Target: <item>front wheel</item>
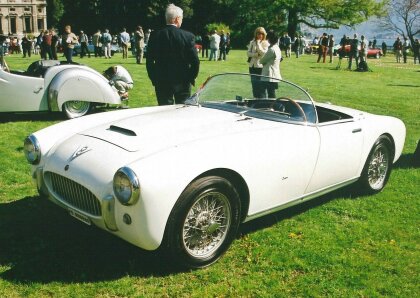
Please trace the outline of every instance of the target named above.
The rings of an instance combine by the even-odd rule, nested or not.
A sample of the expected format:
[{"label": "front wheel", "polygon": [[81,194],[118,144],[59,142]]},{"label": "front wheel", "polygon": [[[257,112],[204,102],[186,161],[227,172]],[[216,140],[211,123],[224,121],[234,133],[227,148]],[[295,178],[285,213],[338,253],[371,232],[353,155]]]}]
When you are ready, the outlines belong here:
[{"label": "front wheel", "polygon": [[66,117],[66,118],[71,119],[83,116],[89,113],[92,107],[92,103],[91,102],[83,101],[68,101],[63,104],[63,112]]},{"label": "front wheel", "polygon": [[230,182],[223,178],[215,176],[209,176],[197,180],[189,185],[179,198],[172,211],[167,224],[164,243],[166,251],[171,259],[178,264],[184,267],[191,268],[201,268],[210,265],[218,260],[229,247],[236,235],[240,220],[240,201],[238,193]]},{"label": "front wheel", "polygon": [[362,189],[365,193],[372,194],[380,192],[385,186],[389,178],[391,172],[393,156],[391,148],[392,144],[389,138],[385,136],[381,136],[375,143],[371,150],[362,172],[359,182]]}]

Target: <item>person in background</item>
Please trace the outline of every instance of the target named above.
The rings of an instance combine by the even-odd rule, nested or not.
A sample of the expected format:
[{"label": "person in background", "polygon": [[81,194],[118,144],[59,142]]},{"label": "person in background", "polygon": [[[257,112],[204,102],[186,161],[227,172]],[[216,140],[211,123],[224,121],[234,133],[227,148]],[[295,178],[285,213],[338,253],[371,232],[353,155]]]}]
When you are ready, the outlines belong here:
[{"label": "person in background", "polygon": [[212,34],[210,37],[210,54],[209,61],[213,60],[216,61],[217,59],[219,49],[220,41],[220,36],[218,35],[216,30],[213,30]]},{"label": "person in background", "polygon": [[387,52],[387,46],[384,40],[381,45],[382,53],[383,51],[383,56],[386,56]]},{"label": "person in background", "polygon": [[226,55],[228,55],[231,49],[231,39],[230,32],[227,32],[226,35]]},{"label": "person in background", "polygon": [[135,38],[135,34],[136,33],[132,32],[130,38],[131,47],[131,51],[133,56],[136,57],[136,53]]},{"label": "person in background", "polygon": [[346,51],[345,49],[347,44],[347,38],[345,34],[344,34],[340,41],[340,47],[338,51],[339,59],[338,65],[337,65],[336,69],[340,69],[341,67],[341,63],[343,58],[345,57]]},{"label": "person in background", "polygon": [[92,39],[92,43],[94,47],[94,53],[95,57],[100,57],[102,56],[102,52],[101,47],[102,47],[101,40],[102,38],[101,31],[98,29],[96,33],[93,35]]},{"label": "person in background", "polygon": [[144,53],[144,48],[145,44],[144,39],[144,34],[141,26],[137,26],[135,33],[135,39],[136,57],[136,63],[138,64],[142,64],[143,57]]},{"label": "person in background", "polygon": [[[269,44],[266,40],[267,33],[263,27],[257,27],[254,33],[254,39],[250,43],[248,47],[247,53],[249,66],[249,73],[252,75],[261,75],[262,73],[263,66],[259,60],[264,56],[268,49]],[[261,77],[257,76],[251,76],[252,91],[254,98],[265,98],[264,86],[261,82]]]},{"label": "person in background", "polygon": [[166,27],[158,31],[153,31],[150,37],[147,50],[146,66],[148,75],[155,89],[157,100],[159,105],[182,104],[191,96],[191,85],[195,86],[195,80],[198,74],[199,70],[200,61],[198,57],[194,42],[195,38],[192,33],[180,29],[183,19],[183,9],[172,4],[168,4],[165,14]]},{"label": "person in background", "polygon": [[[358,66],[358,70],[359,69],[364,67],[367,68],[367,61],[368,45],[367,43],[364,35],[361,35],[360,50],[360,55],[359,59],[360,61]],[[366,69],[361,69],[364,70]]]},{"label": "person in background", "polygon": [[397,37],[397,38],[393,45],[394,52],[396,57],[396,61],[397,63],[401,63],[402,50],[403,46],[401,41],[399,37]]},{"label": "person in background", "polygon": [[269,31],[267,35],[267,39],[269,44],[270,44],[266,52],[262,58],[261,56],[260,63],[263,65],[262,74],[264,77],[260,78],[263,83],[264,89],[263,93],[267,93],[268,98],[276,98],[276,91],[278,88],[278,83],[281,79],[280,68],[280,63],[282,59],[280,49],[278,45],[278,37],[273,31]]},{"label": "person in background", "polygon": [[221,30],[220,40],[219,49],[219,56],[218,60],[221,61],[221,60],[225,61],[226,59],[227,41],[227,39],[224,30]]},{"label": "person in background", "polygon": [[151,29],[147,29],[145,33],[144,31],[144,40],[145,46],[148,42],[150,37],[151,31]]},{"label": "person in background", "polygon": [[77,36],[73,33],[71,31],[71,26],[67,25],[62,36],[62,41],[64,53],[67,63],[73,63],[72,58],[74,47],[78,42]]},{"label": "person in background", "polygon": [[420,62],[420,44],[418,39],[415,39],[413,46],[413,53],[414,59],[414,63],[415,65],[417,60],[419,64]]},{"label": "person in background", "polygon": [[300,58],[299,57],[301,53],[301,49],[303,46],[303,41],[302,36],[300,36],[298,35],[295,40],[294,42],[294,46],[296,57],[296,58]]},{"label": "person in background", "polygon": [[357,69],[359,62],[359,44],[358,35],[356,34],[354,34],[354,38],[350,41],[350,45],[349,60],[348,68],[350,71],[352,67],[352,63],[353,59],[355,60]]},{"label": "person in background", "polygon": [[332,63],[333,62],[334,46],[334,37],[331,33],[331,35],[329,35],[328,42],[328,51],[330,59],[329,63]]},{"label": "person in background", "polygon": [[83,58],[86,54],[87,52],[89,59],[90,57],[90,52],[88,48],[88,37],[84,32],[82,29],[80,32],[79,39],[79,41],[81,46],[80,50],[81,50],[80,54],[80,58]]},{"label": "person in background", "polygon": [[43,54],[43,59],[51,59],[49,60],[53,59],[51,47],[52,43],[52,37],[48,30],[45,30],[44,33],[42,42]]},{"label": "person in background", "polygon": [[59,38],[54,29],[50,29],[51,41],[51,50],[52,56],[54,60],[58,60],[57,49],[59,45]]},{"label": "person in background", "polygon": [[323,63],[325,63],[328,49],[328,37],[327,33],[323,33],[323,34],[319,41],[318,54],[317,64],[318,63],[319,63],[321,59],[322,56],[323,60]]},{"label": "person in background", "polygon": [[32,40],[31,42],[26,34],[25,34],[22,39],[22,43],[21,44],[22,46],[23,58],[26,58],[26,55],[28,55],[28,57],[31,57]]},{"label": "person in background", "polygon": [[410,43],[407,37],[404,37],[404,41],[402,47],[403,47],[402,51],[403,57],[403,62],[406,63],[407,63],[407,58],[411,45],[410,47]]},{"label": "person in background", "polygon": [[123,59],[127,59],[128,57],[128,48],[130,41],[130,35],[126,32],[126,28],[123,28],[122,32],[120,34],[120,39],[123,55]]},{"label": "person in background", "polygon": [[289,33],[285,33],[284,38],[284,45],[285,49],[286,57],[290,58],[291,56],[291,46],[292,42],[291,41],[291,37],[287,34]]},{"label": "person in background", "polygon": [[130,74],[129,73],[123,66],[119,65],[114,65],[116,66],[112,66],[105,70],[103,74],[116,89],[117,89],[120,96],[122,100],[127,100],[128,98],[128,90],[131,90],[133,87],[133,80]]},{"label": "person in background", "polygon": [[105,59],[110,59],[111,57],[111,47],[112,37],[108,29],[105,29],[105,31],[103,35],[102,36],[102,45],[104,53]]},{"label": "person in background", "polygon": [[377,44],[377,40],[375,36],[372,44],[372,48],[376,48]]},{"label": "person in background", "polygon": [[208,32],[206,32],[206,33],[202,35],[202,58],[209,58],[208,53],[210,45],[210,36]]}]

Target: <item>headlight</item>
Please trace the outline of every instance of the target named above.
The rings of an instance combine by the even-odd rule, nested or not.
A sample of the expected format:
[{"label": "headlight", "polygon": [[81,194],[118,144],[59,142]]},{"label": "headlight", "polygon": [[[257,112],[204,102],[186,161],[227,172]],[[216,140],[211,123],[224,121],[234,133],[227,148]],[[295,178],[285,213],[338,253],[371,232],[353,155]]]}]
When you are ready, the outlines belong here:
[{"label": "headlight", "polygon": [[40,162],[41,156],[41,150],[38,142],[35,136],[34,135],[30,135],[25,139],[24,144],[24,150],[25,156],[28,162],[34,165],[38,164]]},{"label": "headlight", "polygon": [[113,184],[114,194],[121,204],[126,205],[131,205],[135,204],[138,200],[140,195],[140,185],[137,177],[135,173],[131,169],[127,167],[123,167],[118,170],[115,174],[113,180]]}]

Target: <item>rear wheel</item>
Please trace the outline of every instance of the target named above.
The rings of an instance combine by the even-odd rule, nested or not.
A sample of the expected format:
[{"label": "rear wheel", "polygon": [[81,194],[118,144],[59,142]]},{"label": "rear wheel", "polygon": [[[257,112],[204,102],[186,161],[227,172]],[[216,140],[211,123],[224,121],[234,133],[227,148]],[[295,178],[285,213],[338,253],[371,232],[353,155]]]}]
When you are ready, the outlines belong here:
[{"label": "rear wheel", "polygon": [[200,268],[205,267],[217,261],[229,247],[236,235],[240,220],[240,203],[239,196],[237,192],[230,182],[223,178],[215,176],[210,176],[199,179],[188,186],[176,203],[168,221],[165,233],[165,248],[171,260],[184,267],[191,268]]},{"label": "rear wheel", "polygon": [[89,113],[92,107],[92,103],[91,102],[83,101],[68,101],[63,104],[63,112],[65,116],[69,119],[71,119],[83,116]]},{"label": "rear wheel", "polygon": [[371,150],[365,165],[359,182],[362,189],[366,193],[371,194],[380,192],[385,186],[389,178],[391,172],[393,156],[391,148],[392,144],[389,138],[385,136],[381,136],[375,143]]}]

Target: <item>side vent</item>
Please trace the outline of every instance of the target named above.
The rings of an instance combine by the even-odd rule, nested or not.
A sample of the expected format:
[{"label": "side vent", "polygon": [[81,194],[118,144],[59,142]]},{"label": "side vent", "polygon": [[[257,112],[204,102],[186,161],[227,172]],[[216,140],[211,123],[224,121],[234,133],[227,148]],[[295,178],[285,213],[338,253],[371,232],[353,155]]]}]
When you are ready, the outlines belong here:
[{"label": "side vent", "polygon": [[129,129],[124,128],[117,126],[111,125],[109,128],[109,130],[123,134],[129,136],[137,136],[137,134],[133,131]]}]

